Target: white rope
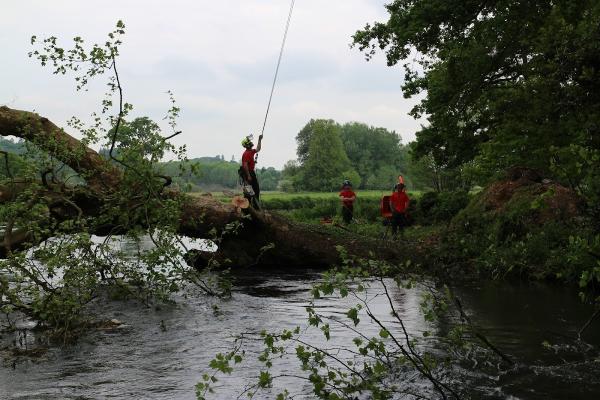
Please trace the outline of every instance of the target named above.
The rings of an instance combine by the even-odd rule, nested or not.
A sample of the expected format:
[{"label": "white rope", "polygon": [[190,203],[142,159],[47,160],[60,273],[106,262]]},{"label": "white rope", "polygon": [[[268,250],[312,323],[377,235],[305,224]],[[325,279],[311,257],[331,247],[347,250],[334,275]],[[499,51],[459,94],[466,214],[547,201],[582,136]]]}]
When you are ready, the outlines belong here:
[{"label": "white rope", "polygon": [[270,94],[266,111],[261,133],[263,136],[266,125],[269,113],[274,91],[282,58],[283,53],[286,41],[293,11],[295,0],[292,0],[290,6],[289,12],[285,28],[285,30],[280,50],[277,64]]}]

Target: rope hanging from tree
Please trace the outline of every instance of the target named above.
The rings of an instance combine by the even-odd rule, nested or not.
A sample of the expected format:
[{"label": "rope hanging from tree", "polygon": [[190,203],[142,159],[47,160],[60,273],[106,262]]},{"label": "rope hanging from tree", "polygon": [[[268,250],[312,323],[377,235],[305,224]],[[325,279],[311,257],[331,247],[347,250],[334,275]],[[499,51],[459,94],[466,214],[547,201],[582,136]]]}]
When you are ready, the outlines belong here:
[{"label": "rope hanging from tree", "polygon": [[[286,42],[295,2],[295,0],[291,0],[291,2],[284,33],[282,42],[277,63],[269,98],[266,110],[263,124],[260,136],[263,136],[269,114],[271,104],[277,80],[279,70]],[[258,153],[255,158],[258,159]]]}]

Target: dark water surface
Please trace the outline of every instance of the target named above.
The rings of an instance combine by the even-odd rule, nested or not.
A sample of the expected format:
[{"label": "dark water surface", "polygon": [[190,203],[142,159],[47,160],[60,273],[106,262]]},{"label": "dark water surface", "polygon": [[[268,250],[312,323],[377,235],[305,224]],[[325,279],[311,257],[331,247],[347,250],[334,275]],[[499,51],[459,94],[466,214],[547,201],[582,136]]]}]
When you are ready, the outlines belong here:
[{"label": "dark water surface", "polygon": [[[116,318],[124,323],[117,329],[93,331],[74,345],[51,347],[41,359],[4,358],[0,373],[0,399],[195,399],[194,388],[214,354],[231,350],[231,336],[242,332],[279,331],[299,325],[304,326],[310,288],[321,276],[316,272],[275,273],[271,271],[249,270],[237,273],[233,297],[225,302],[192,293],[178,299],[175,305],[164,306],[160,309],[148,308],[135,303],[112,302],[95,312],[103,318]],[[600,399],[600,359],[596,350],[600,343],[600,320],[591,326],[584,335],[585,341],[597,347],[591,348],[573,338],[592,312],[592,308],[581,303],[574,291],[552,286],[500,283],[455,289],[473,321],[496,346],[518,362],[517,368],[505,367],[501,373],[475,361],[465,363],[456,372],[460,384],[478,399]],[[418,336],[423,330],[444,331],[443,322],[429,327],[419,312],[422,289],[394,289],[391,295],[410,332]],[[235,399],[256,372],[256,352],[261,349],[261,342],[249,340],[247,358],[232,375],[221,380],[215,399]],[[322,313],[343,319],[348,307],[356,303],[356,299],[337,300],[324,298],[316,304]],[[277,380],[273,391],[255,398],[273,398],[278,389],[288,388],[292,393],[304,393],[295,399],[311,399],[310,388],[299,380]],[[380,318],[392,324],[387,303],[377,284],[368,291],[374,297],[371,303],[374,311]],[[355,334],[332,323],[331,336],[336,346],[350,344]],[[300,372],[294,357],[276,361],[273,372],[296,374]],[[302,334],[306,341],[327,346],[321,333],[313,329]],[[375,336],[379,330],[364,318],[360,325],[366,334]],[[20,337],[21,342],[33,342],[32,333],[26,338]]]}]

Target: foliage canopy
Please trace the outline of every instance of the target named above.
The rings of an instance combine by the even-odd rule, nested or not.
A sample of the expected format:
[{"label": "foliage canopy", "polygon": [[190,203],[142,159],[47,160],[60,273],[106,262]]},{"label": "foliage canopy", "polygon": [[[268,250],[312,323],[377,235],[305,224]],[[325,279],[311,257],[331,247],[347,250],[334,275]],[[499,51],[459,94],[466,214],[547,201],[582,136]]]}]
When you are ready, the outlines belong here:
[{"label": "foliage canopy", "polygon": [[465,1],[461,0],[394,0],[387,6],[389,21],[368,24],[353,36],[354,44],[370,58],[379,49],[386,53],[388,66],[401,64],[405,71],[404,93],[407,98],[426,91],[427,97],[411,111],[414,116],[427,116],[430,124],[418,133],[415,151],[418,156],[431,155],[438,165],[445,168],[471,171],[484,178],[489,177],[511,165],[533,167],[566,179],[564,171],[569,171],[571,183],[591,185],[591,175],[598,175],[598,168],[577,174],[575,165],[597,156],[600,148],[598,120],[600,116],[600,3],[593,0],[568,1],[526,0]]}]

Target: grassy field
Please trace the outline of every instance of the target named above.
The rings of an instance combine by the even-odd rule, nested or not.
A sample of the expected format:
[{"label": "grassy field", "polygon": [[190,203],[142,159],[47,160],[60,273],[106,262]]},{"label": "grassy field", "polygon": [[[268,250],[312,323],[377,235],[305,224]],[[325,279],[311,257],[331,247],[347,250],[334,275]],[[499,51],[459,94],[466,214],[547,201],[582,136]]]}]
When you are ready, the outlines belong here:
[{"label": "grassy field", "polygon": [[[275,191],[265,191],[261,193],[261,198],[263,201],[276,200],[287,200],[300,197],[314,199],[338,199],[338,192],[293,192],[291,193]],[[362,198],[375,199],[379,200],[382,196],[391,194],[391,188],[389,191],[381,190],[359,190],[355,191],[357,198]],[[225,194],[222,192],[209,192],[214,198],[225,199],[230,198],[230,195]],[[421,196],[422,192],[418,191],[409,191],[408,193],[409,197],[417,199]],[[241,191],[237,190],[232,192],[238,195],[241,195]],[[203,193],[199,192],[197,193],[191,193],[191,195],[202,195]]]},{"label": "grassy field", "polygon": [[[391,191],[373,190],[357,190],[357,199],[354,206],[354,219],[350,225],[343,225],[341,213],[342,205],[337,192],[298,192],[294,193],[274,192],[261,192],[261,204],[263,209],[284,215],[293,220],[311,224],[321,224],[327,221],[337,229],[350,231],[365,236],[380,237],[386,229],[382,224],[383,219],[380,210],[380,201],[382,196],[391,194]],[[417,191],[407,192],[411,200],[408,212],[412,225],[406,230],[405,240],[414,240],[434,234],[452,218],[466,203],[464,192],[458,199],[451,195],[437,195],[432,198],[432,193],[425,193]],[[211,192],[211,196],[224,202],[230,202],[233,194],[242,194],[239,192],[226,191],[224,192]],[[207,195],[204,193],[192,193],[192,195]]]},{"label": "grassy field", "polygon": [[[274,192],[262,192],[261,197],[261,202],[263,209],[280,213],[298,221],[318,224],[324,219],[331,219],[336,223],[340,223],[342,205],[337,192],[298,192],[294,193]],[[356,224],[380,224],[382,219],[380,213],[380,201],[382,196],[391,194],[391,191],[374,190],[356,191],[357,197],[354,207],[354,216]],[[241,194],[234,192],[212,192],[211,196],[224,202],[230,202],[232,193]],[[420,196],[421,192],[409,192],[409,196],[416,202]],[[204,195],[201,193],[193,193],[192,195]]]},{"label": "grassy field", "polygon": [[[278,192],[265,192],[261,193],[261,197],[265,200],[272,199],[282,199],[294,197],[307,197],[317,199],[339,198],[338,197],[339,192],[296,192],[292,193]],[[391,194],[391,188],[389,191],[381,190],[356,190],[355,192],[358,198],[373,198],[380,199],[382,196]],[[422,192],[414,191],[408,192],[410,197],[418,198]]]}]

